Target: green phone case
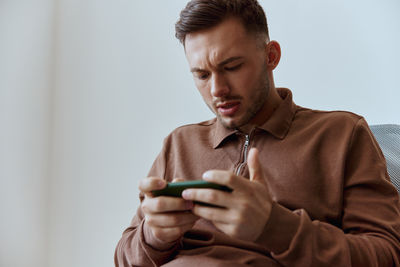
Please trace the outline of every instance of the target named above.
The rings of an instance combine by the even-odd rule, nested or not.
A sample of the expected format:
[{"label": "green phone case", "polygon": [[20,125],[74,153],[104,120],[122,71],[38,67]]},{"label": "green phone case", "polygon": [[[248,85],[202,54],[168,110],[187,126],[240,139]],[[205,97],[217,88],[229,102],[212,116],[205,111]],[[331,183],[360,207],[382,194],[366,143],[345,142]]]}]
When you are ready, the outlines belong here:
[{"label": "green phone case", "polygon": [[229,187],[209,182],[202,180],[194,180],[190,181],[185,181],[181,182],[169,183],[167,185],[164,189],[152,191],[153,195],[156,196],[168,196],[181,197],[182,191],[188,188],[208,188],[220,190],[229,192],[233,191]]}]

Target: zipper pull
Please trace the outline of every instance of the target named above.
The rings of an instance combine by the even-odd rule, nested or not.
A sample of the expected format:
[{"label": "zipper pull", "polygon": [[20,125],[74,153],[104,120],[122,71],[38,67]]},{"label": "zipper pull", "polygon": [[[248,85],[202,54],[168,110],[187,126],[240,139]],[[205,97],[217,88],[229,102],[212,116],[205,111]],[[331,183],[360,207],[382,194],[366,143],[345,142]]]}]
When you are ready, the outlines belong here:
[{"label": "zipper pull", "polygon": [[247,135],[244,137],[246,138],[244,146],[244,158],[243,163],[246,164],[247,159],[248,149],[250,138],[250,137],[251,136]]},{"label": "zipper pull", "polygon": [[250,139],[249,135],[246,135],[245,138],[246,138],[245,143],[245,147],[247,148],[249,144]]},{"label": "zipper pull", "polygon": [[246,165],[247,159],[248,148],[250,140],[250,136],[249,135],[245,135],[245,140],[243,148],[243,160],[239,165],[236,171],[236,175],[239,175],[241,171],[242,168]]}]

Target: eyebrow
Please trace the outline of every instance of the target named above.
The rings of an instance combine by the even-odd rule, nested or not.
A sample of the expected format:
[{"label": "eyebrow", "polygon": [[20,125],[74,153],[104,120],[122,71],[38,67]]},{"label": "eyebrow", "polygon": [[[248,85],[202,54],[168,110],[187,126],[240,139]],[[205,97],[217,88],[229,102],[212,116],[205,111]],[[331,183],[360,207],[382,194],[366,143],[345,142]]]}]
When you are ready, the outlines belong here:
[{"label": "eyebrow", "polygon": [[[238,56],[234,57],[231,57],[222,61],[223,62],[218,63],[218,67],[220,67],[229,63],[243,58],[244,57]],[[199,68],[195,67],[190,69],[191,72],[202,72],[206,70]]]}]

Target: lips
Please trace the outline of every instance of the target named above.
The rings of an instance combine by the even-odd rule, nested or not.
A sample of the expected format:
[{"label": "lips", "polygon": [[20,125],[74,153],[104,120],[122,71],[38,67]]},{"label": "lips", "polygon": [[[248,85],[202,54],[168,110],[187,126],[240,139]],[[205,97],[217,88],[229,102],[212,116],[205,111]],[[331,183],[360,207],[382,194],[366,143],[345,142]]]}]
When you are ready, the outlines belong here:
[{"label": "lips", "polygon": [[230,102],[227,102],[221,103],[217,105],[217,109],[220,114],[226,116],[232,116],[237,112],[240,107],[240,102],[238,101],[234,101]]}]

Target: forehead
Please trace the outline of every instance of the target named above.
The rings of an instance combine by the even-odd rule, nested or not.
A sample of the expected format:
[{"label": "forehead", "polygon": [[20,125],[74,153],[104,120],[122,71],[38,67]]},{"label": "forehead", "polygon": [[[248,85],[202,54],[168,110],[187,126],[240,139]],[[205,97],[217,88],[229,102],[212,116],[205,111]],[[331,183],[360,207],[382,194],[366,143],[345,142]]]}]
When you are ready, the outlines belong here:
[{"label": "forehead", "polygon": [[235,56],[247,56],[251,51],[255,52],[257,45],[257,39],[246,31],[239,19],[231,18],[224,21],[218,25],[212,28],[188,34],[185,40],[185,53],[191,67],[194,67],[198,65],[211,64],[217,64],[227,58]]}]

